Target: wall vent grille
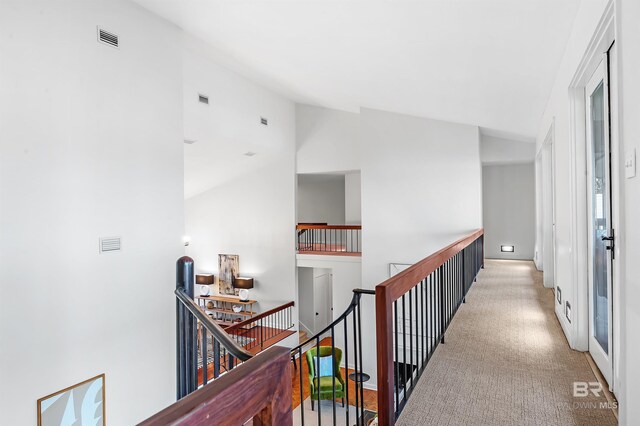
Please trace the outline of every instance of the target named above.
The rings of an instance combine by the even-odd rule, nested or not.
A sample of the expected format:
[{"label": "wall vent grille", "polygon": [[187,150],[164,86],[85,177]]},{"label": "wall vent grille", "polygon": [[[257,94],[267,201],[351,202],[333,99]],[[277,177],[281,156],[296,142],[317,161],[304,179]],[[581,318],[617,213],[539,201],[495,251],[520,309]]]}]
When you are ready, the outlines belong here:
[{"label": "wall vent grille", "polygon": [[200,94],[197,96],[199,97],[199,101],[200,103],[209,104],[209,100],[208,96]]},{"label": "wall vent grille", "polygon": [[106,237],[104,238],[100,238],[99,243],[99,247],[100,253],[113,252],[121,250],[121,237]]},{"label": "wall vent grille", "polygon": [[119,47],[119,36],[111,32],[107,31],[102,28],[98,27],[98,41],[109,46],[117,48]]}]

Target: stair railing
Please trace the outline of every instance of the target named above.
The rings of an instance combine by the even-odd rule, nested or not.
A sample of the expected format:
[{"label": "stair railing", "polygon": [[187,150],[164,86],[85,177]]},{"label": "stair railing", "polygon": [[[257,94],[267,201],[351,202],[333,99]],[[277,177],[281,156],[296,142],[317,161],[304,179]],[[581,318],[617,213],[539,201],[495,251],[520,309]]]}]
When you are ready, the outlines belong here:
[{"label": "stair railing", "polygon": [[[332,421],[325,420],[325,424],[342,424],[342,420],[337,417],[343,417],[346,425],[365,425],[367,421],[375,416],[375,407],[368,407],[365,401],[364,383],[370,376],[363,371],[361,317],[361,298],[362,294],[375,295],[374,290],[354,289],[352,299],[346,310],[326,327],[291,350],[291,359],[299,377],[294,396],[294,401],[299,401],[300,405],[294,408],[293,416],[300,419],[300,424],[305,425],[305,420],[319,426],[324,422],[322,412],[329,413]],[[331,356],[329,369],[330,375],[322,377],[324,366],[320,366],[321,358]],[[340,406],[335,405],[339,399]],[[375,402],[375,397],[369,399]]]},{"label": "stair railing", "polygon": [[[230,371],[240,363],[249,360],[253,355],[235,341],[233,336],[229,334],[209,317],[193,299],[194,295],[194,262],[190,257],[185,256],[177,260],[176,273],[176,316],[177,356],[176,360],[177,368],[177,399],[181,399],[196,390],[200,384],[206,385],[209,379],[209,370],[212,369],[214,379],[221,375],[221,370]],[[200,348],[198,352],[197,321],[201,324]],[[200,355],[201,362],[198,366],[198,355]]]}]

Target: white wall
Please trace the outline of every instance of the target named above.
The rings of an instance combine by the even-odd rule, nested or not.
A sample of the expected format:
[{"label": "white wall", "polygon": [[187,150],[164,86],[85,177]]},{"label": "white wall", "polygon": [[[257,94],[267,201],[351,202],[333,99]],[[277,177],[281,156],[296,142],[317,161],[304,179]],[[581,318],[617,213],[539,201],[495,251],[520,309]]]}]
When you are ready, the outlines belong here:
[{"label": "white wall", "polygon": [[[535,180],[533,163],[521,164],[483,166],[482,176],[483,182],[483,215],[485,235],[484,248],[486,258],[532,260],[534,253],[535,225]],[[512,253],[501,252],[501,244],[513,245],[516,250]]]},{"label": "white wall", "polygon": [[345,224],[352,225],[357,224],[361,224],[361,175],[359,172],[345,173]]},{"label": "white wall", "polygon": [[[178,29],[129,2],[113,1],[0,1],[0,225],[0,342],[0,425],[36,425],[36,399],[101,373],[106,373],[106,415],[109,425],[134,424],[175,401],[175,260],[183,254],[182,92]],[[121,49],[97,44],[95,26],[100,25],[120,35]],[[121,236],[123,249],[120,253],[98,254],[98,238],[105,236]]]},{"label": "white wall", "polygon": [[[625,197],[622,207],[623,211],[622,215],[624,229],[618,243],[622,245],[621,252],[623,259],[623,282],[620,296],[622,325],[620,332],[621,345],[620,376],[622,383],[622,391],[620,413],[620,424],[633,425],[640,416],[640,371],[640,335],[637,331],[637,326],[640,322],[640,255],[640,219],[638,215],[640,211],[640,176],[634,178],[621,180]],[[640,133],[640,123],[637,118],[640,114],[640,83],[637,78],[640,67],[640,34],[637,29],[637,24],[640,19],[640,3],[634,0],[617,0],[618,30],[617,39],[620,63],[620,117],[621,121],[620,134],[623,156],[620,162],[635,149],[636,157],[640,152],[638,137]]]},{"label": "white wall", "polygon": [[474,126],[458,124],[366,109],[361,112],[362,140],[367,142],[367,149],[362,151],[363,271],[363,281],[366,286],[372,286],[387,279],[389,262],[414,263],[461,236],[482,226],[482,185],[478,129]]},{"label": "white wall", "polygon": [[[479,133],[476,127],[366,109],[361,110],[361,135],[363,147],[361,164],[362,186],[363,255],[362,259],[363,287],[371,288],[388,278],[388,263],[415,263],[462,236],[482,226],[482,174],[479,150]],[[371,351],[364,361],[366,371],[375,372],[375,352]],[[374,318],[373,303],[366,300],[362,315]],[[364,336],[363,347],[375,347],[373,333]]]},{"label": "white wall", "polygon": [[360,170],[359,140],[359,114],[312,106],[297,104],[296,109],[297,173],[316,173]]},{"label": "white wall", "polygon": [[341,175],[313,174],[314,175],[299,174],[297,178],[297,223],[324,223],[340,225],[345,223],[345,176]]},{"label": "white wall", "polygon": [[[239,254],[240,274],[254,278],[255,287],[251,291],[251,297],[259,301],[258,309],[271,308],[274,302],[287,302],[296,299],[295,236],[295,111],[293,103],[233,73],[210,60],[206,48],[192,40],[187,40],[188,48],[184,53],[185,117],[185,132],[199,141],[195,144],[185,146],[186,151],[200,146],[204,161],[210,161],[214,168],[220,154],[239,165],[231,175],[208,181],[215,186],[185,200],[186,233],[192,238],[187,253],[195,259],[196,272],[218,273],[218,254]],[[236,149],[239,140],[230,137],[240,125],[256,127],[251,131],[256,156],[248,157],[243,155],[244,149]],[[209,95],[209,108],[199,109],[197,94],[200,89]],[[259,120],[261,115],[269,118],[269,126],[261,126]],[[297,326],[297,313],[293,320]]]},{"label": "white wall", "polygon": [[[640,177],[627,179],[621,177],[618,188],[622,195],[619,227],[616,231],[616,262],[621,268],[618,292],[618,304],[615,309],[620,318],[620,330],[614,330],[614,360],[614,375],[621,425],[633,425],[640,416],[640,406],[636,403],[640,398],[640,367],[636,361],[640,356],[640,337],[634,328],[640,321],[640,266],[637,261],[640,256],[640,222],[637,215],[640,210]],[[555,117],[556,195],[557,280],[563,289],[563,297],[575,307],[580,305],[576,300],[580,297],[568,283],[577,278],[573,269],[571,223],[578,218],[572,215],[571,204],[571,170],[565,166],[571,162],[570,140],[571,128],[568,87],[607,4],[606,0],[582,2],[556,82],[541,124],[537,140],[538,148],[543,143],[547,132]],[[637,23],[640,18],[640,3],[634,0],[616,0],[616,43],[619,68],[617,75],[619,82],[617,108],[619,112],[619,127],[612,129],[613,133],[619,132],[621,157],[616,162],[622,171],[625,157],[640,148],[637,139],[640,129],[640,122],[636,119],[640,112],[640,83],[637,77],[637,71],[640,67],[640,34],[637,30]],[[563,315],[557,315],[572,346],[577,336],[576,325],[569,324]]]},{"label": "white wall", "polygon": [[494,165],[520,163],[528,163],[533,161],[535,157],[536,149],[535,141],[528,142],[519,140],[503,138],[485,135],[481,135],[480,150],[480,155],[482,163],[486,165]]},{"label": "white wall", "polygon": [[[570,142],[571,133],[569,87],[606,6],[607,0],[583,1],[575,18],[571,35],[562,61],[544,114],[540,125],[536,142],[536,151],[540,150],[552,125],[554,126],[555,162],[556,175],[555,180],[556,218],[556,260],[555,281],[562,289],[562,298],[573,306],[573,316],[577,317],[580,313],[575,311],[578,306],[578,296],[572,285],[574,279],[573,256],[576,250],[572,246],[572,226],[574,215],[571,209],[571,202],[573,194],[571,190],[571,169],[568,165],[572,162]],[[568,322],[560,305],[556,304],[557,316],[567,336],[569,342],[575,349],[576,326],[579,321]],[[541,192],[542,188],[535,189]],[[539,241],[535,245],[540,246]]]}]

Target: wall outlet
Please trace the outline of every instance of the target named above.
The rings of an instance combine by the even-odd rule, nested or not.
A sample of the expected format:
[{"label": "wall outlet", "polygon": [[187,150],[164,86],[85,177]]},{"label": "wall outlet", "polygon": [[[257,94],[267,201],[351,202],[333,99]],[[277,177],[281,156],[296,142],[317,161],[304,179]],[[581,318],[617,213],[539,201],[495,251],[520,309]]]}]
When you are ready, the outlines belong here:
[{"label": "wall outlet", "polygon": [[571,306],[569,302],[567,301],[565,305],[565,315],[570,324],[571,322]]},{"label": "wall outlet", "polygon": [[562,292],[560,287],[556,287],[556,297],[558,304],[562,305]]},{"label": "wall outlet", "polygon": [[625,177],[628,179],[632,178],[636,176],[636,152],[635,148],[630,151],[631,152],[626,155],[625,160]]}]

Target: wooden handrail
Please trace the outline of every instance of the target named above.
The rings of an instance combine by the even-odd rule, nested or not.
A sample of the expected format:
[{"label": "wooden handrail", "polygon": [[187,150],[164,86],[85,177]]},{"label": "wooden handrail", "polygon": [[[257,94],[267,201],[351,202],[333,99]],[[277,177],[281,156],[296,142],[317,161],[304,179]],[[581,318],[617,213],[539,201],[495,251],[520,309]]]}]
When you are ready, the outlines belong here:
[{"label": "wooden handrail", "polygon": [[225,332],[229,333],[252,323],[256,322],[256,321],[278,312],[286,309],[295,305],[293,301],[288,302],[282,305],[269,310],[258,314],[240,322],[234,324],[230,326],[225,328]]},{"label": "wooden handrail", "polygon": [[324,229],[336,229],[357,230],[361,230],[363,226],[359,225],[325,225],[305,224],[300,224],[296,225],[296,230]]},{"label": "wooden handrail", "polygon": [[479,229],[441,249],[375,287],[376,295],[376,336],[378,387],[378,416],[380,425],[385,426],[393,425],[395,420],[394,401],[394,366],[393,343],[393,303],[419,284],[424,279],[431,274],[464,249],[470,245],[484,234],[483,229]]},{"label": "wooden handrail", "polygon": [[376,292],[380,288],[392,301],[396,300],[415,286],[425,277],[432,273],[449,259],[468,246],[478,238],[484,234],[484,229],[479,229],[470,234],[441,249],[408,268],[380,284],[376,286]]},{"label": "wooden handrail", "polygon": [[253,418],[253,425],[292,425],[292,396],[290,358],[289,348],[279,347],[272,347],[203,387],[140,423],[143,426],[228,424],[241,425]]}]

